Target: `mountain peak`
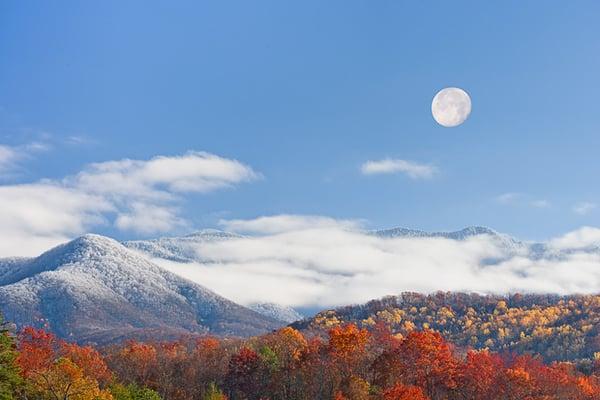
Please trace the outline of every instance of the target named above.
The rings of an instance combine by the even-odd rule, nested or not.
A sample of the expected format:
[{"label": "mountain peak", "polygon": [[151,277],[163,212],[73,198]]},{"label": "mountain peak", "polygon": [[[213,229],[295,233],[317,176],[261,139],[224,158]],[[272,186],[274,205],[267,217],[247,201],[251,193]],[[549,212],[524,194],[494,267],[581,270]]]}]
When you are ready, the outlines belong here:
[{"label": "mountain peak", "polygon": [[472,235],[472,236],[485,234],[494,235],[498,235],[498,232],[490,228],[483,226],[468,226],[457,232],[460,232],[468,235]]},{"label": "mountain peak", "polygon": [[100,247],[121,246],[119,242],[111,238],[97,234],[88,233],[74,239],[69,243],[74,246],[93,247]]},{"label": "mountain peak", "polygon": [[51,249],[36,258],[39,264],[46,264],[45,270],[53,269],[57,266],[62,264],[73,263],[83,259],[96,259],[111,254],[127,252],[127,249],[114,239],[105,236],[94,234],[86,234]]}]

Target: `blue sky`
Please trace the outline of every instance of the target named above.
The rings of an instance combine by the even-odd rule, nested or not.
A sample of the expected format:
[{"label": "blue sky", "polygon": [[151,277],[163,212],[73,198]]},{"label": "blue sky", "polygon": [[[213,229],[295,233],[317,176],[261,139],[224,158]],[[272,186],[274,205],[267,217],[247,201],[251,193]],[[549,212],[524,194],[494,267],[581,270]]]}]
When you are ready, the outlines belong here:
[{"label": "blue sky", "polygon": [[[80,173],[89,163],[180,155],[194,150],[240,161],[261,176],[223,190],[185,194],[178,204],[178,214],[187,221],[186,230],[216,226],[220,219],[247,219],[276,214],[319,215],[343,219],[362,219],[372,228],[404,226],[429,230],[453,230],[469,225],[484,225],[527,239],[545,239],[585,225],[600,225],[600,188],[597,184],[599,167],[600,125],[598,118],[600,79],[599,3],[594,1],[496,2],[360,2],[356,1],[252,2],[57,2],[16,1],[0,4],[0,144],[28,153],[3,177],[2,186],[61,179]],[[431,118],[430,103],[437,90],[449,86],[461,87],[471,94],[474,110],[465,124],[455,128],[442,128]],[[368,160],[399,159],[435,166],[438,172],[429,179],[412,179],[404,174],[362,175],[359,167]],[[122,238],[153,235],[119,229],[107,221],[88,228]]]}]

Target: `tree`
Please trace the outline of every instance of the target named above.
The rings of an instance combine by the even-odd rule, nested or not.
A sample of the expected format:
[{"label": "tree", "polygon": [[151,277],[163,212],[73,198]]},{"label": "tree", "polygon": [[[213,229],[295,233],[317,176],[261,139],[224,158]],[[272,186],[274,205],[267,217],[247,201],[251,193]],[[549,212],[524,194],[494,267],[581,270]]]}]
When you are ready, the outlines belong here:
[{"label": "tree", "polygon": [[351,400],[370,400],[370,385],[367,381],[356,376],[351,376],[348,380],[346,386],[347,387],[346,392],[347,397]]},{"label": "tree", "polygon": [[60,343],[55,336],[42,330],[38,330],[31,327],[26,327],[20,333],[18,337],[18,346],[19,354],[16,360],[24,376],[29,378],[49,369],[55,360]]},{"label": "tree", "polygon": [[459,390],[465,398],[476,398],[482,400],[490,400],[494,399],[497,393],[499,384],[502,380],[504,368],[503,360],[498,356],[485,350],[483,351],[469,351],[462,369],[462,373]]},{"label": "tree", "polygon": [[266,390],[263,395],[269,398],[296,398],[302,395],[302,388],[298,385],[300,361],[306,353],[308,349],[308,342],[300,332],[290,327],[286,327],[261,338],[257,344],[259,346],[260,365],[259,378]]},{"label": "tree", "polygon": [[100,390],[97,381],[91,377],[85,375],[83,370],[72,361],[69,358],[60,358],[46,371],[37,375],[34,381],[37,387],[41,392],[51,396],[51,398],[58,400],[109,400],[113,398],[108,391]]},{"label": "tree", "polygon": [[20,367],[22,375],[40,397],[47,397],[58,400],[107,400],[113,398],[109,392],[101,389],[97,379],[107,376],[108,372],[106,366],[98,353],[90,348],[81,348],[76,345],[69,345],[59,340],[53,335],[44,331],[26,327],[19,336],[19,354],[16,360]]},{"label": "tree", "polygon": [[337,326],[329,330],[329,349],[331,354],[336,358],[346,362],[354,361],[361,353],[364,349],[369,339],[370,335],[366,329],[358,329],[355,324],[349,324],[342,326]]},{"label": "tree", "polygon": [[140,387],[134,384],[127,385],[127,386],[118,383],[110,386],[110,392],[112,395],[114,400],[161,400],[161,397],[154,391],[148,388]]},{"label": "tree", "polygon": [[208,387],[205,395],[204,395],[202,400],[227,400],[227,398],[219,388],[213,383],[210,383]]},{"label": "tree", "polygon": [[109,363],[114,372],[118,375],[123,382],[128,383],[134,383],[141,386],[147,387],[156,388],[157,351],[154,347],[148,344],[130,341],[123,348],[119,349],[115,354],[111,354],[109,358]]},{"label": "tree", "polygon": [[399,383],[390,388],[385,390],[382,394],[383,400],[429,400],[421,388],[416,386],[409,386]]},{"label": "tree", "polygon": [[253,350],[247,347],[242,347],[237,354],[233,355],[230,360],[227,382],[229,387],[233,389],[233,397],[238,399],[238,397],[251,399],[256,398],[260,398],[259,389],[259,382],[256,375],[259,365],[259,355]]},{"label": "tree", "polygon": [[90,377],[96,380],[100,383],[107,383],[111,378],[111,373],[103,358],[98,351],[90,346],[81,347],[75,344],[61,343],[61,354],[65,357],[69,359],[82,369],[85,375]]},{"label": "tree", "polygon": [[328,350],[333,364],[331,374],[334,370],[339,375],[337,384],[344,382],[349,382],[350,377],[354,374],[361,376],[365,375],[365,371],[364,358],[366,354],[367,344],[371,337],[370,333],[365,329],[359,329],[354,323],[341,326],[337,326],[329,330],[329,335]]},{"label": "tree", "polygon": [[459,362],[454,356],[450,346],[439,333],[430,331],[411,332],[402,342],[396,350],[384,352],[375,362],[373,366],[375,373],[375,382],[383,388],[398,382],[423,388],[426,394],[433,400],[446,398],[451,391],[457,388],[459,375]]},{"label": "tree", "polygon": [[186,346],[180,342],[164,342],[155,345],[157,357],[155,374],[156,378],[156,388],[162,396],[171,400],[187,400],[193,396],[193,387],[189,385],[190,380],[194,378],[195,365],[191,364]]},{"label": "tree", "polygon": [[213,384],[218,387],[223,387],[225,376],[227,375],[229,359],[230,355],[227,350],[218,339],[211,337],[204,337],[198,339],[193,343],[187,370],[193,375],[189,379],[188,386],[194,398],[203,398],[208,392]]},{"label": "tree", "polygon": [[[15,394],[23,385],[23,381],[20,375],[20,371],[16,361],[17,357],[16,345],[13,338],[6,329],[0,329],[0,396],[0,400],[11,400],[15,398]],[[0,315],[0,328],[2,327],[2,318]]]}]

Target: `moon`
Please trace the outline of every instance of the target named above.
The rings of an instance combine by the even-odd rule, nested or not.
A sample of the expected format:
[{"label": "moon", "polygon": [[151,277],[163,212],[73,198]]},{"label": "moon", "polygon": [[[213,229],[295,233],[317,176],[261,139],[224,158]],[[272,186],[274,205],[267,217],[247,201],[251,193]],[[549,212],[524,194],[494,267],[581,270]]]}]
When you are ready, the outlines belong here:
[{"label": "moon", "polygon": [[437,123],[445,127],[455,127],[462,124],[469,117],[471,110],[471,100],[467,92],[462,89],[454,87],[447,87],[438,92],[433,99],[431,107],[433,117]]}]

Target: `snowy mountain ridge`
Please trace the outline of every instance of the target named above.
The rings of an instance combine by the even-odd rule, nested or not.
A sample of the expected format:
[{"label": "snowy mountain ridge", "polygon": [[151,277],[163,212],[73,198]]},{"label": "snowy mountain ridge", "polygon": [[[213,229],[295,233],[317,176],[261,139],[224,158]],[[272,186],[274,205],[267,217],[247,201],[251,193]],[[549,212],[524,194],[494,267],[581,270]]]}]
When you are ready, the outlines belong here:
[{"label": "snowy mountain ridge", "polygon": [[510,237],[507,235],[503,235],[490,228],[481,226],[470,226],[458,231],[444,232],[430,232],[400,227],[372,231],[373,234],[382,237],[438,237],[456,240],[464,240],[470,237],[481,235],[499,236],[500,235]]}]

